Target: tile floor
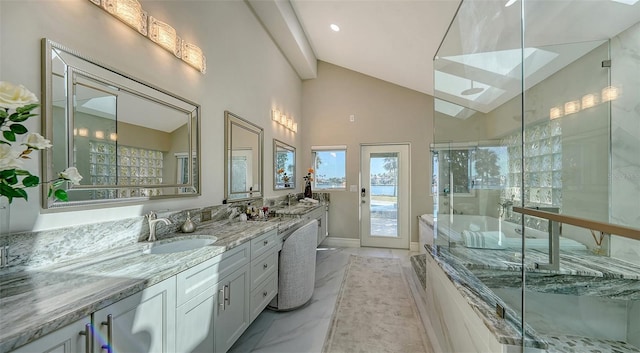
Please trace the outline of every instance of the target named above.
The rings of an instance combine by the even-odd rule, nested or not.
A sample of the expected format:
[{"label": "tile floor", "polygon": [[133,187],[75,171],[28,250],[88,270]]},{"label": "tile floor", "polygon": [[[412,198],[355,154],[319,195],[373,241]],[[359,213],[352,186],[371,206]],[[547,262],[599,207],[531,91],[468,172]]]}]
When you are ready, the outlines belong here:
[{"label": "tile floor", "polygon": [[325,248],[317,251],[317,259],[315,289],[311,302],[304,307],[294,311],[286,312],[274,312],[266,309],[252,324],[238,340],[229,352],[234,353],[257,352],[292,353],[302,353],[321,352],[326,338],[335,304],[343,279],[345,269],[351,254],[364,256],[400,258],[404,269],[410,269],[410,255],[416,254],[405,250],[374,248]]}]

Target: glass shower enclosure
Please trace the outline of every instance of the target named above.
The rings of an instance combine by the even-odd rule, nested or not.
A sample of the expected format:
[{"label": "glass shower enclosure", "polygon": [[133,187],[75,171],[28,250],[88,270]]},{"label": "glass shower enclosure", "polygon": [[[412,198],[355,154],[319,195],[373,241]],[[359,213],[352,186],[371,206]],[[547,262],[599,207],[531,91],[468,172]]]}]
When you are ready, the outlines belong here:
[{"label": "glass shower enclosure", "polygon": [[495,307],[495,320],[511,328],[494,329],[499,342],[529,351],[568,352],[640,352],[640,2],[636,0],[553,1],[537,0],[463,0],[434,59],[434,130],[432,152],[435,239],[432,249],[459,271],[460,280],[489,307]]}]

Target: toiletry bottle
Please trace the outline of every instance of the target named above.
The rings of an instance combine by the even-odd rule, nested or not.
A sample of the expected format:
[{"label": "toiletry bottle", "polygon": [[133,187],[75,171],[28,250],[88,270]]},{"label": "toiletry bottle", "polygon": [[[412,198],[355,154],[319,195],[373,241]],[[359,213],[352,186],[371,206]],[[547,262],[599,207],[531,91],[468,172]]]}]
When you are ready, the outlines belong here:
[{"label": "toiletry bottle", "polygon": [[191,212],[187,211],[187,217],[185,221],[182,225],[181,228],[182,232],[187,233],[191,233],[195,231],[196,227],[192,220],[191,221],[190,213]]}]

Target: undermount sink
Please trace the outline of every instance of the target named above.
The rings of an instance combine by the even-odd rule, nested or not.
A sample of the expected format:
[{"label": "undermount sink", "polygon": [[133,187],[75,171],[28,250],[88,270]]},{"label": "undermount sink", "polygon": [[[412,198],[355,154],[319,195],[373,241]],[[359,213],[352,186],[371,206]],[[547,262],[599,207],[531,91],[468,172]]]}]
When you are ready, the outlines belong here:
[{"label": "undermount sink", "polygon": [[184,239],[172,241],[160,244],[154,244],[149,248],[142,251],[146,254],[162,254],[173,253],[192,250],[198,249],[212,244],[217,241],[217,237],[210,237],[206,238],[198,238]]}]

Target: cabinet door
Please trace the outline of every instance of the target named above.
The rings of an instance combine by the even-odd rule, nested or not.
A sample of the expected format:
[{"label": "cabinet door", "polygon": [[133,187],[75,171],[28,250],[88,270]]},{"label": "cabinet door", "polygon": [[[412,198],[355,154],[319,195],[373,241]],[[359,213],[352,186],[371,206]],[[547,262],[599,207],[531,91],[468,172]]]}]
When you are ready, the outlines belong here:
[{"label": "cabinet door", "polygon": [[87,317],[53,332],[17,349],[12,353],[90,353],[90,347],[86,346],[91,344],[86,339],[88,333],[90,336],[91,324],[91,319]]},{"label": "cabinet door", "polygon": [[115,303],[94,313],[94,324],[99,333],[96,338],[96,342],[94,346],[94,352],[123,353],[156,353],[175,352],[175,336],[176,284],[174,276],[142,291]]},{"label": "cabinet door", "polygon": [[219,305],[217,305],[215,321],[215,353],[225,353],[242,334],[248,326],[250,319],[249,296],[250,279],[249,276],[249,263],[237,271],[225,278],[218,286],[218,295],[223,297],[218,298]]},{"label": "cabinet door", "polygon": [[212,353],[214,350],[214,314],[216,311],[216,305],[218,301],[216,286],[211,287],[177,308],[176,317],[176,352],[182,353],[193,352],[203,352]]}]

